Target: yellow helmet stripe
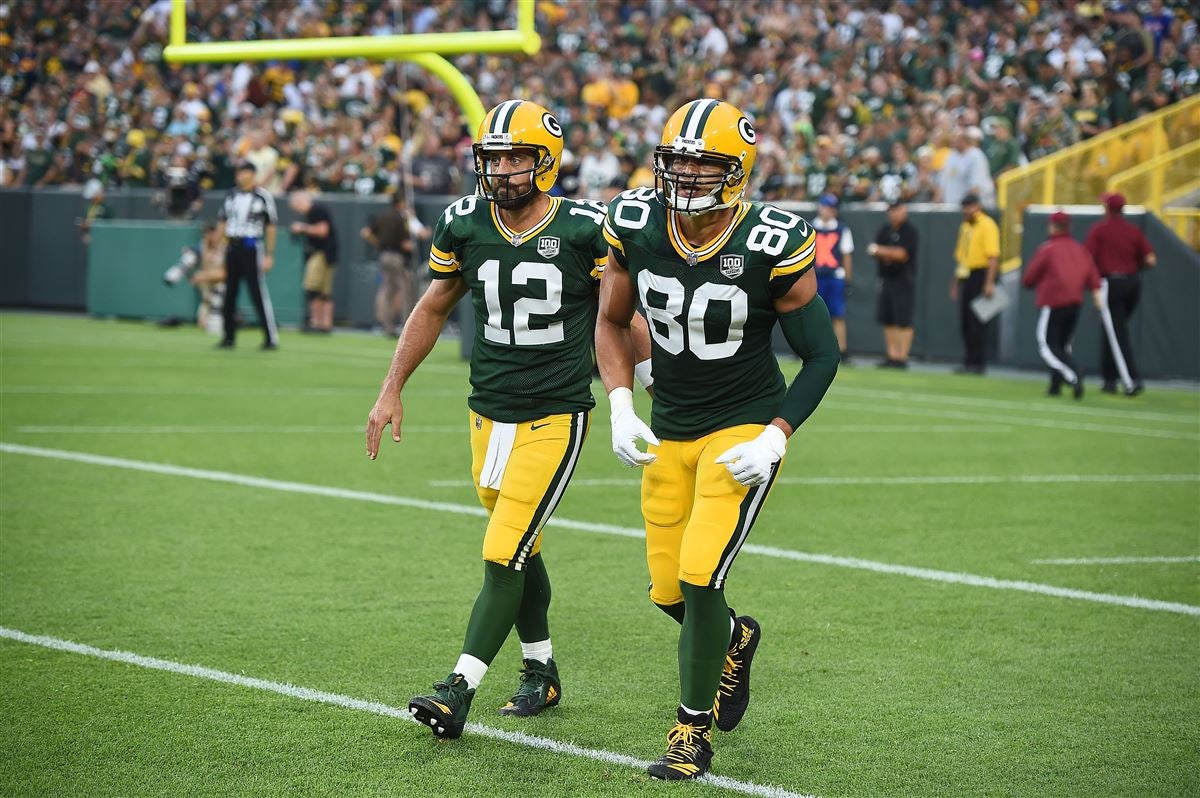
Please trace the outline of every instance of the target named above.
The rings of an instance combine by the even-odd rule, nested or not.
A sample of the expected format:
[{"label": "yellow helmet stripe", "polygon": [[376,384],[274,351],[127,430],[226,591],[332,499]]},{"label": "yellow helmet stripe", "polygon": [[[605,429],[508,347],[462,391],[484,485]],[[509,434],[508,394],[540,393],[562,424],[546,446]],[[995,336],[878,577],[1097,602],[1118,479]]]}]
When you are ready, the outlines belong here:
[{"label": "yellow helmet stripe", "polygon": [[510,123],[514,110],[521,104],[522,100],[510,100],[501,104],[497,109],[493,118],[490,133],[502,133],[506,131]]}]

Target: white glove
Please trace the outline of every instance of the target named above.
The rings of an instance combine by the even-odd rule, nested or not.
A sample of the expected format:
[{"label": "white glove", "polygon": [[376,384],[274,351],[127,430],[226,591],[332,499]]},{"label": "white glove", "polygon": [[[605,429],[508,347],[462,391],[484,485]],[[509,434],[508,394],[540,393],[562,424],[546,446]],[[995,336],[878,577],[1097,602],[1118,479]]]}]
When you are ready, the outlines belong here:
[{"label": "white glove", "polygon": [[619,387],[609,393],[610,407],[610,418],[613,450],[619,460],[627,467],[644,466],[656,461],[656,455],[640,451],[635,443],[639,438],[649,444],[658,445],[660,442],[651,430],[636,414],[633,407],[632,392],[629,388]]},{"label": "white glove", "polygon": [[782,429],[770,423],[755,439],[734,446],[717,458],[716,462],[725,464],[734,479],[743,486],[752,487],[762,484],[769,478],[772,468],[785,454],[787,439]]}]

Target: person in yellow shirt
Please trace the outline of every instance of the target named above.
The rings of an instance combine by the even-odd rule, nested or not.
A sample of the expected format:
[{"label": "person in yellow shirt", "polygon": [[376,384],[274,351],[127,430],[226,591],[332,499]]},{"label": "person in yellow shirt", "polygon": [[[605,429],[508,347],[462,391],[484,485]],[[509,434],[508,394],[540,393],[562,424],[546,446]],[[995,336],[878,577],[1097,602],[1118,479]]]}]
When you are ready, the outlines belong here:
[{"label": "person in yellow shirt", "polygon": [[959,301],[961,331],[965,349],[964,365],[955,372],[982,375],[985,371],[986,341],[988,324],[980,320],[972,310],[971,304],[979,295],[994,296],[1000,251],[999,229],[995,221],[982,211],[980,198],[974,194],[967,194],[962,200],[963,221],[960,227],[955,250],[956,269],[950,285],[950,299]]}]

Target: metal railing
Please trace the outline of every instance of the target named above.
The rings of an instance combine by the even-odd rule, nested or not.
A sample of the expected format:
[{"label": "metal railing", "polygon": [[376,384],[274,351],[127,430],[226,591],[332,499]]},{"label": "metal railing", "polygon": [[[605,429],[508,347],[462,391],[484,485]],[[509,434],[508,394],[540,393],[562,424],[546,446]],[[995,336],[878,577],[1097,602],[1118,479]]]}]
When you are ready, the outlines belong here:
[{"label": "metal railing", "polygon": [[[1080,204],[1096,204],[1113,176],[1156,158],[1173,149],[1194,143],[1200,136],[1200,94],[1028,164],[1005,173],[997,179],[998,202],[1001,212],[1001,249],[1004,268],[1012,268],[1019,263],[1024,209],[1031,204],[1063,205]],[[1145,197],[1126,194],[1130,204],[1145,204]]]}]

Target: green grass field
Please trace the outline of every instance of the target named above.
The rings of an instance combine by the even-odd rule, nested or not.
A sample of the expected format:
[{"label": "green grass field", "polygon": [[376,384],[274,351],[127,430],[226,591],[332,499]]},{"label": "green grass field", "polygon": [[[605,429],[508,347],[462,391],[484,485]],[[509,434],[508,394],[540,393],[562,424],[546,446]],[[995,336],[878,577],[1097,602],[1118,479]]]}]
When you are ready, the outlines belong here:
[{"label": "green grass field", "polygon": [[[1081,403],[1044,397],[1042,381],[844,368],[818,414],[793,438],[783,476],[730,576],[729,603],[763,624],[750,713],[736,732],[715,739],[714,781],[686,785],[651,782],[638,764],[659,756],[677,699],[676,626],[647,601],[636,477],[611,456],[603,397],[576,477],[545,536],[545,555],[556,590],[550,618],[566,696],[561,706],[527,721],[495,714],[515,686],[520,650],[511,638],[478,692],[468,735],[451,744],[390,713],[451,669],[479,582],[482,521],[470,484],[465,405],[467,374],[454,342],[441,343],[407,389],[405,440],[367,461],[361,430],[390,357],[390,341],[354,335],[313,338],[284,333],[280,352],[260,353],[252,330],[228,353],[199,331],[73,318],[5,313],[0,319],[0,787],[2,795],[573,796],[691,795],[944,796],[1194,796],[1200,793],[1200,402],[1196,391],[1153,390],[1135,400],[1091,393]],[[1174,561],[1049,563],[1044,560],[1158,557]]]}]

